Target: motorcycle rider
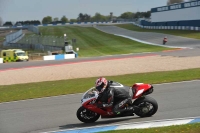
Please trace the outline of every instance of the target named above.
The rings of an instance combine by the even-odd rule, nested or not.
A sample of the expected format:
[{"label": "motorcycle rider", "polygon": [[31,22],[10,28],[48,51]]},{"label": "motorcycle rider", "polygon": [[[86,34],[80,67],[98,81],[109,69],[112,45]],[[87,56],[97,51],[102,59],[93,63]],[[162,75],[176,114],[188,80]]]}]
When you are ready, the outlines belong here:
[{"label": "motorcycle rider", "polygon": [[97,79],[95,83],[95,86],[99,93],[99,95],[97,99],[97,103],[99,101],[103,104],[100,104],[96,105],[100,108],[106,107],[110,107],[113,106],[112,113],[115,113],[113,114],[118,115],[126,111],[130,111],[134,109],[132,106],[126,106],[127,104],[130,105],[132,102],[133,92],[131,88],[129,87],[121,86],[119,87],[111,86],[113,82],[114,81],[107,81],[107,79],[103,77],[101,77]]},{"label": "motorcycle rider", "polygon": [[167,42],[167,37],[164,37],[163,41],[163,45],[165,45]]}]

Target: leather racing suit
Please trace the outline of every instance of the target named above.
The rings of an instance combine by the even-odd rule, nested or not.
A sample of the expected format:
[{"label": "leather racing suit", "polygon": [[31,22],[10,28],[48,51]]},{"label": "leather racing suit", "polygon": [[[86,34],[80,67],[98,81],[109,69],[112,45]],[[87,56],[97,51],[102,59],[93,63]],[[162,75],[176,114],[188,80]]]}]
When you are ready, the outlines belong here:
[{"label": "leather racing suit", "polygon": [[119,83],[111,81],[109,81],[107,86],[105,90],[101,93],[99,95],[97,99],[98,102],[99,100],[102,104],[101,108],[102,107],[109,107],[113,106],[113,108],[112,110],[115,115],[117,115],[129,110],[130,110],[134,109],[129,106],[130,107],[125,107],[126,104],[132,104],[132,102],[133,92],[131,88],[127,86],[125,86]]}]

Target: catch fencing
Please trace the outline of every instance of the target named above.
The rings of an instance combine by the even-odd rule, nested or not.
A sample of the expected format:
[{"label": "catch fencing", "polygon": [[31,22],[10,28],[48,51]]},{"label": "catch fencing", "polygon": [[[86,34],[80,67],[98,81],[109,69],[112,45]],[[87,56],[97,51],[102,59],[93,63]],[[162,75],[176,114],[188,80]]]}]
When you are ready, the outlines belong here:
[{"label": "catch fencing", "polygon": [[39,52],[55,51],[59,51],[63,50],[63,47],[61,46],[53,46],[49,45],[35,44],[26,44],[14,43],[10,43],[8,47],[7,45],[7,48],[24,49],[24,50],[39,51],[37,52],[41,51]]},{"label": "catch fencing", "polygon": [[43,45],[56,46],[64,46],[64,37],[53,36],[49,36],[35,35],[28,35],[30,36],[25,36],[20,40],[16,43],[25,44],[39,44]]},{"label": "catch fencing", "polygon": [[[5,37],[6,39],[3,44],[3,47],[6,48],[12,48],[28,50],[35,50],[43,52],[50,51],[59,51],[64,49],[64,37],[49,36],[35,35],[24,35],[22,31],[23,30],[19,30],[19,31],[12,33],[9,34]],[[28,30],[29,30],[37,34],[41,34],[40,33],[37,27],[33,26],[29,26]]]},{"label": "catch fencing", "polygon": [[32,35],[30,36],[25,36],[20,40],[16,43],[12,45],[12,47],[15,46],[17,48],[22,47],[20,48],[34,50],[39,50],[44,52],[47,51],[58,51],[63,49],[64,45],[64,37],[47,36],[37,35]]},{"label": "catch fencing", "polygon": [[28,25],[28,30],[31,31],[36,34],[40,34],[38,27],[31,25],[29,27]]}]

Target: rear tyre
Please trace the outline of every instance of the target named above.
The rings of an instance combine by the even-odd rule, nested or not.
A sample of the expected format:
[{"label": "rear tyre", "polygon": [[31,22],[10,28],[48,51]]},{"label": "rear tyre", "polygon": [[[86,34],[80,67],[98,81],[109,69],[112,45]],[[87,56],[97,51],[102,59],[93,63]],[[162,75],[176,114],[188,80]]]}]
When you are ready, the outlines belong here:
[{"label": "rear tyre", "polygon": [[77,118],[82,122],[87,123],[92,123],[99,119],[100,115],[87,109],[85,109],[82,105],[77,111],[76,116],[77,114]]},{"label": "rear tyre", "polygon": [[156,100],[148,96],[147,96],[140,98],[135,101],[134,101],[133,105],[134,105],[140,108],[134,113],[137,115],[141,117],[149,117],[153,115],[157,112],[158,108],[158,104],[157,104]]}]

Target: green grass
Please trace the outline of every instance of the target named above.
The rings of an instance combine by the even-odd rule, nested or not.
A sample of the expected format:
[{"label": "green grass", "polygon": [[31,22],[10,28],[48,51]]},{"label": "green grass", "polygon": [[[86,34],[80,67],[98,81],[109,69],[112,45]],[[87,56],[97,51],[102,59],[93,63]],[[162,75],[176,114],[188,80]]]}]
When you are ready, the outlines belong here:
[{"label": "green grass", "polygon": [[[53,81],[49,82],[29,83],[25,84],[11,85],[0,86],[0,102],[6,102],[11,101],[28,99],[44,97],[53,96],[63,95],[68,94],[81,93],[94,86],[94,81],[95,81],[97,77],[96,77],[91,78],[73,79],[69,80]],[[116,76],[111,76],[105,78],[110,79],[117,81],[123,84],[131,86],[133,83],[140,82],[149,83],[151,84],[162,83],[180,81],[192,80],[196,79],[200,79],[200,68],[196,69],[192,69],[175,71],[161,72],[142,73],[136,74],[132,74]]]},{"label": "green grass", "polygon": [[153,29],[149,29],[141,28],[132,24],[122,24],[118,25],[114,25],[125,29],[141,32],[154,32],[167,34],[179,36],[191,38],[198,39],[200,39],[200,33],[199,31],[183,30],[165,30],[161,29],[159,30]]},{"label": "green grass", "polygon": [[0,42],[3,42],[5,37],[1,37],[0,35]]},{"label": "green grass", "polygon": [[[126,54],[131,53],[152,52],[153,52],[172,49],[170,48],[166,48],[158,46],[155,46],[144,44],[121,37],[120,37],[102,32],[94,28],[90,27],[67,26],[53,26],[51,27],[40,27],[40,32],[41,32],[43,36],[57,36],[62,37],[66,33],[69,41],[70,40],[76,37],[77,43],[73,45],[75,50],[76,47],[79,47],[80,51],[78,53],[79,57],[103,56],[107,55]],[[63,45],[62,42],[61,45]]]},{"label": "green grass", "polygon": [[102,133],[200,133],[200,123],[196,123],[194,124],[190,124],[184,125],[174,126],[162,127],[156,128],[140,129],[124,130],[113,131],[101,132]]}]

